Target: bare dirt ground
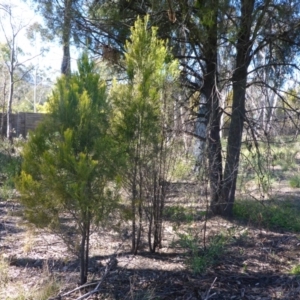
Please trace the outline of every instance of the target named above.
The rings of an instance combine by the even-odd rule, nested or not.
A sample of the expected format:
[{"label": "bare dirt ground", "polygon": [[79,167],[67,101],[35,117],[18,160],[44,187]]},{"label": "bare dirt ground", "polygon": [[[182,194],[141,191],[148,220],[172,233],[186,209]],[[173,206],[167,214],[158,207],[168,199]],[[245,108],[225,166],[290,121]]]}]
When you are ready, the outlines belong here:
[{"label": "bare dirt ground", "polygon": [[[292,266],[300,264],[300,236],[296,234],[251,227],[251,224],[241,224],[237,222],[230,222],[217,217],[209,218],[207,222],[207,232],[208,238],[222,232],[228,233],[229,238],[225,249],[213,266],[209,267],[207,271],[196,275],[187,267],[188,250],[177,243],[179,233],[187,231],[199,234],[199,239],[203,238],[204,233],[203,229],[205,217],[199,213],[199,217],[190,222],[179,222],[175,225],[173,220],[165,220],[163,247],[157,254],[150,254],[147,250],[147,244],[137,256],[130,254],[130,239],[124,239],[122,233],[109,228],[93,234],[92,239],[89,282],[99,283],[102,277],[100,292],[86,299],[160,299],[171,300],[213,299],[217,300],[228,299],[266,300],[277,299],[300,299],[300,278],[289,274]],[[60,283],[58,293],[52,296],[65,294],[78,286],[79,266],[77,258],[71,254],[57,237],[44,230],[35,229],[22,219],[22,208],[14,201],[0,201],[0,256],[9,263],[7,273],[0,269],[0,299],[33,299],[29,292],[43,285],[51,276]],[[185,184],[181,184],[170,192],[167,205],[187,203],[194,211],[203,208],[203,196],[186,192]],[[281,188],[278,192],[298,200],[298,192]],[[79,299],[83,292],[76,291],[57,300]],[[117,263],[105,274],[106,267],[113,254],[116,254]],[[19,297],[20,291],[28,296]]]}]

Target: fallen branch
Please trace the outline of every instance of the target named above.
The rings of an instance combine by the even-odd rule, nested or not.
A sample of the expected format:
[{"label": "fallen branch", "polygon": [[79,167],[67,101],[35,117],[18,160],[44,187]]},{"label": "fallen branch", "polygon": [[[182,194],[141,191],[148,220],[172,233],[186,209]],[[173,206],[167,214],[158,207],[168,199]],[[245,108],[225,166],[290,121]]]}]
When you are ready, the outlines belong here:
[{"label": "fallen branch", "polygon": [[64,294],[57,296],[58,297],[47,299],[50,300],[58,300],[62,298],[63,297],[65,297],[77,291],[97,284],[99,282],[90,282],[92,283],[87,283],[76,288]]},{"label": "fallen branch", "polygon": [[96,287],[91,291],[83,295],[76,299],[77,300],[87,299],[92,295],[98,292],[99,292],[101,284],[103,283],[108,274],[109,274],[110,270],[114,269],[117,265],[118,261],[115,254],[113,254],[110,259],[107,265],[104,273],[101,279],[98,283]]},{"label": "fallen branch", "polygon": [[119,245],[119,246],[117,250],[111,255],[109,260],[106,266],[104,273],[99,281],[95,281],[88,283],[87,283],[76,288],[61,295],[59,295],[53,298],[49,298],[48,300],[62,300],[64,296],[65,297],[70,295],[75,292],[83,289],[89,287],[96,285],[96,287],[92,290],[76,299],[77,300],[87,299],[92,295],[100,291],[100,287],[111,270],[116,268],[118,263],[117,256],[117,254],[122,245],[124,241]]},{"label": "fallen branch", "polygon": [[213,287],[217,279],[217,278],[216,276],[214,280],[210,286],[210,287],[206,293],[205,294],[203,300],[207,300],[214,296],[216,293],[212,293],[214,294],[210,295],[211,290]]}]

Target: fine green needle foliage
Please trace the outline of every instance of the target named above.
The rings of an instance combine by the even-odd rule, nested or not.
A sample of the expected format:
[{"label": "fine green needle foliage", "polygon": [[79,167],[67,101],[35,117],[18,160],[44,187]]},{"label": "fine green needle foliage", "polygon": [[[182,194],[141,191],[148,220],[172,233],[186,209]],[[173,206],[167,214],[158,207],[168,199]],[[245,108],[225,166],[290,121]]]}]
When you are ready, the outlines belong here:
[{"label": "fine green needle foliage", "polygon": [[[90,62],[86,54],[83,54],[78,64],[78,73],[59,79],[49,101],[50,105],[50,116],[30,136],[23,153],[23,162],[21,175],[17,179],[17,186],[21,194],[21,200],[26,209],[26,215],[29,220],[39,226],[48,226],[61,235],[71,249],[75,250],[81,259],[81,283],[86,282],[90,230],[91,224],[96,224],[103,220],[115,205],[117,200],[116,191],[112,182],[114,175],[110,167],[114,152],[113,141],[108,133],[110,110],[107,100],[106,87],[95,70],[94,64]],[[63,223],[62,216],[71,220],[73,225]]]},{"label": "fine green needle foliage", "polygon": [[138,18],[131,30],[130,40],[126,42],[125,48],[126,52],[124,64],[126,68],[128,79],[124,82],[114,82],[111,92],[114,107],[113,130],[120,147],[126,154],[126,170],[124,176],[124,186],[131,196],[132,223],[132,251],[136,254],[142,230],[142,225],[145,214],[149,223],[148,232],[150,251],[154,252],[156,248],[160,243],[163,204],[165,193],[165,184],[167,177],[168,169],[170,165],[170,156],[168,152],[170,148],[172,138],[171,133],[171,124],[174,119],[171,95],[171,88],[178,76],[178,62],[171,57],[170,52],[165,42],[157,38],[157,28],[153,27],[149,28],[149,17],[145,16],[144,20]]}]

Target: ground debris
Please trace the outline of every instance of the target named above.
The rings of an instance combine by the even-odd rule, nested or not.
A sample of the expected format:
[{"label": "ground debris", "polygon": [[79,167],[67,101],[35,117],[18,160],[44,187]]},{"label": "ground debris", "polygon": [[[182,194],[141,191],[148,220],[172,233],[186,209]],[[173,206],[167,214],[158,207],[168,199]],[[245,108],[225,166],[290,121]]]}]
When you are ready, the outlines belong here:
[{"label": "ground debris", "polygon": [[[198,299],[203,300],[229,300],[233,299],[242,300],[280,300],[300,299],[300,277],[290,275],[291,267],[300,263],[300,242],[297,235],[289,232],[278,232],[229,223],[225,220],[217,217],[209,218],[207,225],[208,235],[236,227],[223,255],[203,274],[194,274],[190,271],[185,263],[189,251],[173,243],[178,236],[172,228],[173,224],[168,220],[165,225],[164,240],[164,247],[155,254],[149,253],[146,248],[136,256],[130,254],[130,239],[120,245],[120,238],[113,232],[104,230],[91,236],[90,278],[87,285],[83,287],[77,287],[79,264],[78,259],[70,254],[64,244],[48,232],[36,230],[30,231],[18,211],[20,207],[15,203],[12,215],[11,208],[12,203],[0,202],[0,258],[7,262],[7,276],[0,287],[0,299],[6,299],[15,292],[11,285],[16,283],[24,289],[29,291],[37,286],[42,279],[50,276],[63,283],[57,296],[53,295],[52,299],[69,300],[82,299],[97,300],[131,300],[135,299],[186,300]],[[200,218],[195,221],[192,228],[202,228],[204,221]]]}]

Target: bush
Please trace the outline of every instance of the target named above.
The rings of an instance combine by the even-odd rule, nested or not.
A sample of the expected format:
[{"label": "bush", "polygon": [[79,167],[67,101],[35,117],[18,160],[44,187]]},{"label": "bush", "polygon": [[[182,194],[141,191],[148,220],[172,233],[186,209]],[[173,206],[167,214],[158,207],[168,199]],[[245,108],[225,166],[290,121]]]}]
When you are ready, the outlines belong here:
[{"label": "bush", "polygon": [[177,205],[173,206],[171,206],[165,207],[164,212],[164,217],[174,222],[190,222],[192,221],[194,216],[193,215],[191,208],[187,208],[183,206]]},{"label": "bush", "polygon": [[180,246],[189,250],[189,256],[186,261],[187,264],[194,273],[197,274],[203,273],[210,267],[217,263],[218,259],[223,255],[225,246],[228,240],[226,236],[222,234],[218,234],[211,239],[208,246],[204,250],[204,248],[199,247],[199,243],[197,238],[190,234],[179,234],[180,239],[179,242]]},{"label": "bush", "polygon": [[[107,99],[106,86],[97,73],[95,63],[84,53],[78,63],[78,72],[66,77],[62,77],[58,80],[49,100],[50,113],[38,126],[24,147],[23,154],[22,173],[16,178],[16,184],[20,193],[20,200],[25,208],[25,215],[28,220],[39,227],[48,227],[64,239],[70,249],[80,257],[80,281],[83,285],[87,279],[88,267],[89,237],[92,224],[100,225],[115,207],[118,200],[118,194],[117,185],[114,181],[116,173],[111,162],[118,159],[114,139],[109,132],[109,120],[111,109]],[[72,217],[74,223],[67,229],[63,220],[67,217]]]},{"label": "bush", "polygon": [[0,141],[0,198],[5,199],[5,200],[11,198],[13,194],[13,189],[15,188],[15,184],[14,180],[15,176],[19,174],[20,172],[22,160],[20,155],[19,150],[23,145],[23,139],[15,139],[13,144],[7,139],[5,138]]},{"label": "bush", "polygon": [[300,265],[295,265],[297,266],[293,266],[290,273],[293,275],[295,275],[299,276],[300,274]]},{"label": "bush", "polygon": [[289,183],[290,187],[295,188],[300,188],[300,175],[294,175],[289,181]]},{"label": "bush", "polygon": [[293,203],[289,201],[275,202],[271,203],[267,203],[263,205],[260,202],[251,200],[237,200],[234,205],[233,212],[235,217],[242,220],[246,221],[250,221],[253,225],[265,227],[271,229],[282,229],[291,231],[296,232],[300,232],[300,217],[299,212]]}]

